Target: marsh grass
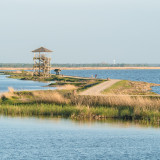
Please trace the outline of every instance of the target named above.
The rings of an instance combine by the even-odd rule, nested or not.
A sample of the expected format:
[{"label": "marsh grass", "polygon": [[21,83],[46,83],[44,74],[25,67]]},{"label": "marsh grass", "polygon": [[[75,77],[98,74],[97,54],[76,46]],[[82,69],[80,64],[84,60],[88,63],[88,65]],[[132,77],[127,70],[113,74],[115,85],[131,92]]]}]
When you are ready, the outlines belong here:
[{"label": "marsh grass", "polygon": [[28,105],[30,104],[22,105],[10,105],[12,104],[4,105],[0,105],[0,114],[6,115],[17,116],[15,115],[22,116],[42,116],[57,117],[61,117],[77,119],[90,119],[109,118],[118,118],[118,110],[110,108],[107,108],[107,109],[103,107],[97,108],[89,108],[85,106],[77,107],[78,106],[63,105],[43,104],[43,103],[38,105],[36,104]]},{"label": "marsh grass", "polygon": [[69,100],[64,98],[63,95],[62,95],[57,92],[50,92],[49,94],[46,92],[41,91],[39,92],[33,92],[33,96],[34,102],[35,100],[38,104],[39,102],[42,103],[47,103],[62,104],[68,104],[69,102]]},{"label": "marsh grass", "polygon": [[24,91],[26,92],[17,92],[11,93],[2,99],[1,98],[0,113],[2,114],[9,115],[13,115],[44,116],[53,116],[68,117],[76,119],[83,119],[87,118],[92,119],[112,118],[130,120],[141,120],[154,122],[159,123],[160,115],[160,97],[136,96],[117,95],[103,96],[80,96],[75,93],[71,91],[62,92],[52,91],[40,91],[30,92]]},{"label": "marsh grass", "polygon": [[69,91],[73,90],[76,90],[77,88],[75,85],[67,84],[63,85],[62,87],[58,86],[57,88],[60,90],[71,90]]},{"label": "marsh grass", "polygon": [[[93,108],[94,109],[102,115],[106,115],[106,113],[108,117],[110,114],[112,118],[114,112],[115,113],[116,113],[114,117],[125,119],[131,119],[129,120],[138,119],[142,119],[159,121],[160,115],[160,98],[158,97],[154,97],[130,96],[121,95],[117,96],[116,95],[108,96],[102,97],[104,96],[73,96],[72,94],[71,99],[72,105],[83,106],[89,106],[89,108]],[[106,109],[111,109],[109,110]]]},{"label": "marsh grass", "polygon": [[154,110],[159,110],[160,108],[160,97],[156,97],[150,96],[152,97],[146,96],[135,96],[119,95],[101,96],[81,96],[72,94],[70,97],[72,104],[79,105],[86,105],[92,107],[104,106],[111,107],[115,106],[116,107],[122,107],[120,106],[127,107],[138,107],[138,108]]}]

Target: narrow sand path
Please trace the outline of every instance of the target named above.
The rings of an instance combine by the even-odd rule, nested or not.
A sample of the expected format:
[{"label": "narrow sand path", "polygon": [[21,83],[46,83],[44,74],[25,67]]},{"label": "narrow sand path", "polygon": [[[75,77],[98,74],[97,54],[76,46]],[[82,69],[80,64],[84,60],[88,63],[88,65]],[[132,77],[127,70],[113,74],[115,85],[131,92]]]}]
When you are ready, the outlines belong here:
[{"label": "narrow sand path", "polygon": [[106,81],[90,88],[84,91],[83,91],[78,95],[87,95],[102,96],[103,94],[101,92],[106,89],[110,87],[114,84],[120,81],[121,80],[116,79],[112,79],[108,81]]}]

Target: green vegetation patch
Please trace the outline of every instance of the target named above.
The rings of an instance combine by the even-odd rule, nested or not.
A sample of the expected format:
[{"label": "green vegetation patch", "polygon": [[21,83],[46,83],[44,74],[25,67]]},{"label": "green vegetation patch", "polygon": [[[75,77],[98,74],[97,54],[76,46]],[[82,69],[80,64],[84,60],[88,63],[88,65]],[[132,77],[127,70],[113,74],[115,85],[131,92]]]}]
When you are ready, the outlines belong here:
[{"label": "green vegetation patch", "polygon": [[150,87],[154,86],[158,86],[160,85],[151,83],[136,81],[122,80],[118,82],[113,85],[109,88],[108,88],[101,93],[105,94],[109,94],[124,95],[156,95],[156,93],[153,93],[151,90],[153,89]]},{"label": "green vegetation patch", "polygon": [[118,110],[110,108],[105,108],[101,107],[98,109],[92,108],[88,109],[87,107],[83,106],[84,107],[79,107],[68,105],[63,105],[47,104],[41,103],[43,104],[25,104],[21,105],[15,104],[17,105],[10,104],[0,105],[0,114],[7,115],[17,116],[15,115],[24,116],[43,116],[58,117],[62,117],[79,119],[88,118],[108,117],[109,118],[118,117]]}]

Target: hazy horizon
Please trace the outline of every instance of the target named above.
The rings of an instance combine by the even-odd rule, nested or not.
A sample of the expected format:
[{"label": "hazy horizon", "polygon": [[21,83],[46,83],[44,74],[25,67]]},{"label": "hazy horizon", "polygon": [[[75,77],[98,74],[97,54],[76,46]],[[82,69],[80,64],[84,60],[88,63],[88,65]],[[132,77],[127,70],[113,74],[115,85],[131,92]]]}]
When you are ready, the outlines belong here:
[{"label": "hazy horizon", "polygon": [[159,11],[160,1],[156,0],[153,1],[149,0],[89,0],[40,0],[6,0],[0,2],[0,15],[1,19],[0,24],[0,40],[1,44],[0,51],[0,63],[33,63],[33,54],[31,51],[42,46],[47,48],[53,50],[52,63],[103,63],[101,62],[112,63],[115,58],[116,63],[140,64],[159,64],[160,54],[160,34],[159,30],[160,26],[159,18],[160,10]]}]

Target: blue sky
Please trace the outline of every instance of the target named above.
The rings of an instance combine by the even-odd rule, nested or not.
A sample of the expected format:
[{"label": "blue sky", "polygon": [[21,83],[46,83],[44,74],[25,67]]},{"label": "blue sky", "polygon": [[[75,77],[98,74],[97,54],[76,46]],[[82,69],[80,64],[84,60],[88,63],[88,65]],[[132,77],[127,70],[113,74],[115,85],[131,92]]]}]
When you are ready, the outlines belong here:
[{"label": "blue sky", "polygon": [[55,51],[52,53],[53,63],[99,63],[103,62],[112,63],[115,58],[117,63],[160,63],[160,23],[159,19],[160,11],[160,0],[3,0],[5,1],[0,0],[0,63],[32,63],[32,57],[33,55],[30,51],[42,46]]}]

